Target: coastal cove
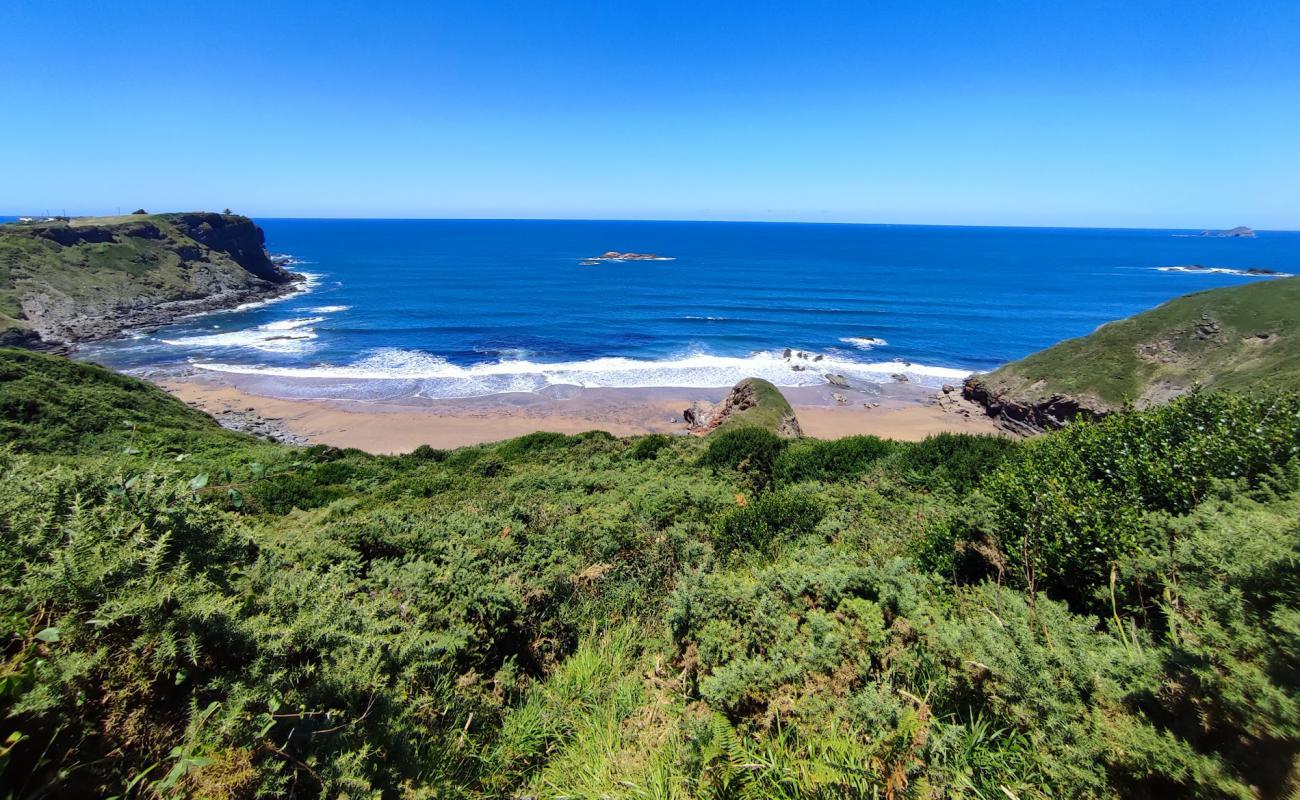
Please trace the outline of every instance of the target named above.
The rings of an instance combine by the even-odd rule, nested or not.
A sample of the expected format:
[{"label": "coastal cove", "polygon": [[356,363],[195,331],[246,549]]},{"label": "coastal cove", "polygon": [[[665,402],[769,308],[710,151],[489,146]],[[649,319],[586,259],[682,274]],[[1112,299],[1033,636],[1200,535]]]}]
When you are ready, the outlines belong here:
[{"label": "coastal cove", "polygon": [[[1171,264],[1212,264],[1229,269],[1300,273],[1300,234],[1263,231],[1254,239],[1176,236],[1176,231],[719,223],[497,221],[273,220],[260,220],[270,251],[293,254],[315,288],[267,305],[194,317],[123,339],[86,344],[78,356],[133,374],[163,378],[212,373],[276,398],[413,403],[575,387],[720,389],[746,377],[762,377],[782,387],[825,386],[833,374],[865,388],[899,380],[935,390],[1188,292],[1271,278],[1223,272],[1161,272]],[[581,260],[606,251],[671,254],[675,261],[621,261],[580,267]]]}]

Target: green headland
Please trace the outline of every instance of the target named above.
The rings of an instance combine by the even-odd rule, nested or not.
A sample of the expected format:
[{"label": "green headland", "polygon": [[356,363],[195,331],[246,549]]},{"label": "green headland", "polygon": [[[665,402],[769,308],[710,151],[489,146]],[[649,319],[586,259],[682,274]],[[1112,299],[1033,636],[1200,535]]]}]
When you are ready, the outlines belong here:
[{"label": "green headland", "polygon": [[61,349],[80,341],[111,336],[133,327],[162,324],[185,314],[232,306],[290,291],[296,276],[273,263],[265,251],[263,232],[249,219],[238,215],[197,212],[62,219],[0,225],[0,344]]}]

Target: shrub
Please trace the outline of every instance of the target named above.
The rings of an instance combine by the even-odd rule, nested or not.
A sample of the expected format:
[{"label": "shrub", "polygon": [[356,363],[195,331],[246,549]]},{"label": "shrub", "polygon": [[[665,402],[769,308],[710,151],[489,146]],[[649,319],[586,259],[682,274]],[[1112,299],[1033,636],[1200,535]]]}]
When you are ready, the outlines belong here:
[{"label": "shrub", "polygon": [[736,469],[748,475],[758,489],[762,489],[771,479],[774,463],[786,445],[786,441],[767,429],[756,427],[741,427],[718,431],[711,435],[707,449],[700,462],[707,467]]},{"label": "shrub", "polygon": [[652,434],[636,438],[629,450],[630,456],[637,460],[653,460],[665,448],[671,446],[671,437],[663,434]]},{"label": "shrub", "polygon": [[725,553],[742,548],[765,549],[772,541],[789,536],[797,536],[811,532],[822,518],[824,511],[820,504],[799,491],[781,490],[761,495],[753,501],[730,510],[724,515],[715,529],[713,537],[716,548]]},{"label": "shrub", "polygon": [[996,469],[1014,450],[1017,443],[1007,437],[944,432],[926,437],[923,441],[900,445],[895,461],[897,468],[915,485],[919,484],[934,489],[946,485],[960,494],[965,494],[977,487],[981,480]]},{"label": "shrub", "polygon": [[865,471],[870,465],[892,452],[895,446],[893,442],[873,436],[852,436],[828,441],[810,439],[793,442],[780,453],[774,462],[773,477],[778,483],[793,483],[806,480],[833,481],[851,478]]},{"label": "shrub", "polygon": [[511,459],[525,455],[555,448],[565,445],[570,441],[570,437],[562,433],[539,431],[512,439],[497,445],[496,451],[502,458]]},{"label": "shrub", "polygon": [[415,448],[408,456],[410,459],[421,461],[441,462],[447,460],[448,454],[446,450],[436,449],[427,444],[423,444]]},{"label": "shrub", "polygon": [[994,503],[994,535],[1014,570],[1029,588],[1047,588],[1077,602],[1107,582],[1110,566],[1136,548],[1147,512],[1185,514],[1207,496],[1215,480],[1255,481],[1276,467],[1293,461],[1300,450],[1300,396],[1247,397],[1238,395],[1201,393],[1185,397],[1159,409],[1115,415],[1096,423],[1076,423],[1059,432],[1028,443],[986,479],[981,489]]}]

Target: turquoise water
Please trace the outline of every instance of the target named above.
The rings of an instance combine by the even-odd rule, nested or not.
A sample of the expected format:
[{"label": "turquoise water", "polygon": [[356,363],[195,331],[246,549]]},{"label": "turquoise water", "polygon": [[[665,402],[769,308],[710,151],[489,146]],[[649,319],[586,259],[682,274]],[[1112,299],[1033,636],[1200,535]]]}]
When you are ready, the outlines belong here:
[{"label": "turquoise water", "polygon": [[[271,252],[291,254],[311,277],[310,290],[277,302],[204,316],[85,350],[86,357],[136,373],[187,367],[218,373],[261,376],[291,395],[302,385],[315,397],[459,397],[536,390],[553,385],[715,387],[755,374],[786,386],[823,383],[827,371],[875,381],[900,372],[931,386],[985,370],[1188,292],[1260,279],[1229,274],[1162,271],[1157,268],[1195,263],[1234,269],[1259,267],[1300,274],[1300,232],[1261,232],[1258,239],[1185,238],[1174,231],[683,222],[326,220],[261,219]],[[609,250],[655,253],[673,260],[579,263]]]}]

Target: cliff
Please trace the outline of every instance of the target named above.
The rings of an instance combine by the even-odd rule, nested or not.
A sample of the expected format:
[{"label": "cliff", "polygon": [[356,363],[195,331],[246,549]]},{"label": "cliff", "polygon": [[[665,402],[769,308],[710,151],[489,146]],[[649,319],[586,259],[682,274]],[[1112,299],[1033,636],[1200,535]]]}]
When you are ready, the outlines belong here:
[{"label": "cliff", "polygon": [[1164,403],[1195,388],[1246,390],[1265,388],[1300,389],[1300,278],[1285,278],[1189,294],[1132,317],[1106,324],[1090,335],[1066,341],[991,372],[967,379],[963,395],[983,405],[988,412],[1016,430],[1036,430],[1057,427],[1077,417],[1095,417],[1115,412],[1130,402],[1139,408]]},{"label": "cliff", "polygon": [[272,263],[265,249],[263,231],[249,218],[237,215],[200,212],[91,218],[0,225],[0,344],[61,350],[81,341],[114,336],[130,328],[166,323],[182,315],[226,307],[291,291],[297,276]]}]

